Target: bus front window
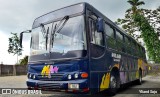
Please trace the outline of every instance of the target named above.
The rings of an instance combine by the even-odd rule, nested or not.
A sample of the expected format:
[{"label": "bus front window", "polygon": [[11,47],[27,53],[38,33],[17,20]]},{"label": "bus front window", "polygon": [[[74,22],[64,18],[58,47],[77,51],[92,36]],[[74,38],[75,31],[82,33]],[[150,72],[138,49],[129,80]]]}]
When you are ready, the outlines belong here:
[{"label": "bus front window", "polygon": [[[83,56],[86,56],[84,55],[84,50],[86,53],[87,47],[86,47],[86,35],[85,35],[85,29],[84,29],[84,16],[76,16],[76,17],[71,17],[66,21],[66,23],[63,25],[63,23],[61,23],[62,25],[59,26],[57,26],[61,21],[56,21],[56,22],[53,22],[53,25],[52,25],[52,30],[51,30],[51,27],[49,29],[50,30],[50,34],[47,34],[51,36],[47,36],[51,38],[48,38],[48,41],[49,41],[49,39],[50,39],[50,42],[46,42],[46,38],[44,37],[44,35],[43,35],[43,31],[41,30],[41,27],[35,28],[32,30],[32,45],[31,48],[32,50],[35,50],[38,51],[39,53],[36,54],[39,54],[39,53],[44,53],[48,51],[52,54],[51,56],[54,56],[54,60],[55,58],[57,59],[57,58],[69,58],[69,57],[83,57]],[[50,49],[49,48],[46,50],[46,43],[47,43],[47,47],[50,47]],[[62,29],[59,30],[59,28],[61,28],[62,25],[64,26],[62,27]],[[58,29],[59,31],[54,31],[55,29]],[[59,28],[55,28],[55,27],[59,27]]]},{"label": "bus front window", "polygon": [[[52,45],[51,52],[67,53],[69,51],[82,50],[86,50],[85,42],[84,33],[84,20],[83,16],[77,16],[79,17],[74,17],[69,19],[64,26],[59,32],[55,32],[53,36],[52,35],[53,39],[53,41],[52,39],[53,43]],[[56,22],[55,24],[57,24]]]},{"label": "bus front window", "polygon": [[30,36],[32,36],[31,45],[31,51],[34,51],[32,52],[36,51],[38,55],[39,54],[44,53],[46,50],[47,52],[46,47],[48,43],[47,41],[46,43],[46,33],[44,32],[43,31],[41,27],[36,27],[38,28],[34,28],[32,31],[32,35]]}]

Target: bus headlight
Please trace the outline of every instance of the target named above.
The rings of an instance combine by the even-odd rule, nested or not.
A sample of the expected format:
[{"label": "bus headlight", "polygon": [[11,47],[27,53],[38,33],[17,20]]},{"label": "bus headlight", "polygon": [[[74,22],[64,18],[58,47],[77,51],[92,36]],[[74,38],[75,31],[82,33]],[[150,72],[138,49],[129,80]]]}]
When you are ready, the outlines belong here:
[{"label": "bus headlight", "polygon": [[32,74],[29,74],[29,78],[33,77],[32,76]]},{"label": "bus headlight", "polygon": [[73,77],[69,74],[68,77],[69,80]]},{"label": "bus headlight", "polygon": [[79,84],[68,84],[68,89],[79,89]]},{"label": "bus headlight", "polygon": [[35,77],[37,76],[33,75],[33,79],[37,78]]},{"label": "bus headlight", "polygon": [[75,80],[76,79],[78,78],[78,74],[76,72],[74,75]]}]

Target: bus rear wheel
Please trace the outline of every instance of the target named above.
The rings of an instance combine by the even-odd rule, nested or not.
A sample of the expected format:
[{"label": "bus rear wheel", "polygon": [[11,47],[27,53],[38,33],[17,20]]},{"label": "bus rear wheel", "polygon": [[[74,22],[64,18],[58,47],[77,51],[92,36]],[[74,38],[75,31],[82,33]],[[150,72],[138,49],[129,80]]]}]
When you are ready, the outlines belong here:
[{"label": "bus rear wheel", "polygon": [[139,79],[137,80],[137,84],[140,85],[142,84],[142,72],[143,71],[139,70]]}]

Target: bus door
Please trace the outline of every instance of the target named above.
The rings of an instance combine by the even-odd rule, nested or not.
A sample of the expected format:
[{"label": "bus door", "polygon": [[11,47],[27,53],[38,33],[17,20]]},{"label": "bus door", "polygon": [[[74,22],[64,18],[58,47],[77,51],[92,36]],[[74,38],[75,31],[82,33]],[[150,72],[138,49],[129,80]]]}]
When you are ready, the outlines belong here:
[{"label": "bus door", "polygon": [[106,51],[105,45],[104,36],[102,32],[97,32],[96,28],[96,24],[97,20],[91,17],[89,17],[89,25],[88,29],[89,27],[90,41],[90,86],[92,90],[91,89],[91,93],[92,91],[94,92],[98,92],[100,87],[100,83],[102,79],[104,72],[105,70],[106,72],[106,68],[105,64],[106,66],[105,62],[106,64],[105,53],[105,49]]}]

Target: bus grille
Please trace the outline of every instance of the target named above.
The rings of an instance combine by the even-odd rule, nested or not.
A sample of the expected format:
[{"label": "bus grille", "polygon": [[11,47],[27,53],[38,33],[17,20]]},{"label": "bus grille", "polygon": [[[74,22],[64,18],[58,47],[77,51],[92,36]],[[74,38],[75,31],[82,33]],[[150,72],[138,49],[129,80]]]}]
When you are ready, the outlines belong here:
[{"label": "bus grille", "polygon": [[52,89],[60,89],[60,84],[58,83],[38,83],[39,88]]},{"label": "bus grille", "polygon": [[62,73],[55,73],[50,75],[52,76],[50,78],[47,76],[43,76],[42,78],[42,75],[38,75],[39,80],[48,81],[61,81],[63,77],[64,74]]}]

